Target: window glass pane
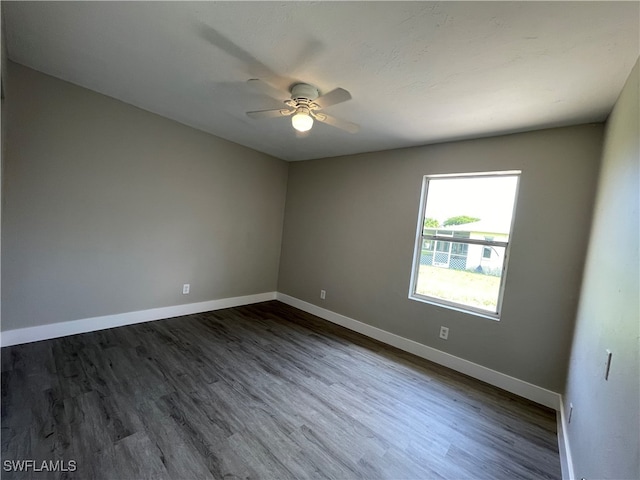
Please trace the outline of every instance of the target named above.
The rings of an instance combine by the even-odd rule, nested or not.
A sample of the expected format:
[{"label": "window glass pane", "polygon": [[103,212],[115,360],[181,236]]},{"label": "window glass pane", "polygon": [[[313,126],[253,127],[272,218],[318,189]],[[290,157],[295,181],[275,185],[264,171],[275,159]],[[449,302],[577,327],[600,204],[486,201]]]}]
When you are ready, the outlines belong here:
[{"label": "window glass pane", "polygon": [[437,229],[437,235],[463,236],[482,239],[489,236],[501,241],[508,241],[518,176],[514,175],[502,175],[504,176],[457,177],[431,178],[428,183],[427,198],[425,213],[424,234],[436,234],[436,227],[446,227],[446,229]]},{"label": "window glass pane", "polygon": [[461,307],[479,313],[486,312],[497,318],[499,314],[507,253],[520,171],[466,174],[453,176],[439,175],[424,177],[422,197],[425,201],[420,210],[419,229],[414,259],[410,298],[426,301],[450,307]]},{"label": "window glass pane", "polygon": [[451,250],[451,253],[457,255],[467,255],[468,251],[468,244],[456,243],[454,243]]},{"label": "window glass pane", "polygon": [[436,250],[440,252],[449,252],[451,247],[451,243],[450,242],[442,241],[437,241],[436,244]]},{"label": "window glass pane", "polygon": [[[436,249],[435,255],[431,251],[429,257],[420,262],[415,289],[415,293],[421,295],[469,306],[495,313],[497,312],[505,249],[504,247],[485,247],[481,245],[465,244],[450,242],[442,242],[450,244],[450,250],[443,252]],[[492,253],[491,258],[484,258],[484,248],[490,249]]]}]

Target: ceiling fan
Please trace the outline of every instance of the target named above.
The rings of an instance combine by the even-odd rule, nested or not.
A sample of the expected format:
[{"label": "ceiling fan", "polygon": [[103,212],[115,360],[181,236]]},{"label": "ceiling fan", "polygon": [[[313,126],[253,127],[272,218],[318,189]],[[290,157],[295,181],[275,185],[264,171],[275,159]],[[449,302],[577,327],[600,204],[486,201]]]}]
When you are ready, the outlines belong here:
[{"label": "ceiling fan", "polygon": [[[291,98],[283,102],[289,107],[287,108],[245,112],[249,117],[257,119],[283,117],[292,115],[292,125],[295,130],[302,133],[307,132],[311,129],[315,120],[355,134],[360,129],[357,124],[345,121],[318,111],[327,107],[347,101],[352,98],[349,92],[341,88],[337,88],[320,97],[318,89],[308,84],[301,83],[293,85],[290,90]],[[248,83],[268,94],[273,93],[275,89],[258,79],[250,79]]]}]

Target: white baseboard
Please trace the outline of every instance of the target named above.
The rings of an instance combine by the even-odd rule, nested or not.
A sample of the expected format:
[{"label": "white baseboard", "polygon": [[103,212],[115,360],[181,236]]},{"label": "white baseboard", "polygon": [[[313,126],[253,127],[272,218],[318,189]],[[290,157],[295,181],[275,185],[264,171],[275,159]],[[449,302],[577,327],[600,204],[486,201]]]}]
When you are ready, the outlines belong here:
[{"label": "white baseboard", "polygon": [[557,410],[561,409],[561,395],[557,393],[458,357],[378,328],[287,295],[278,292],[276,296],[277,300],[364,335],[467,375],[540,404]]},{"label": "white baseboard", "polygon": [[259,294],[227,298],[203,302],[179,305],[96,317],[4,331],[0,333],[0,343],[2,347],[55,338],[150,321],[239,306],[262,302],[276,299],[276,292],[267,292]]},{"label": "white baseboard", "polygon": [[563,480],[574,480],[573,465],[567,432],[567,420],[561,395],[554,392],[411,340],[279,292],[264,293],[132,312],[69,321],[5,331],[0,333],[0,345],[3,347],[145,322],[245,305],[273,300],[277,300],[364,335],[467,375],[556,410],[560,413],[557,418],[558,438]]},{"label": "white baseboard", "polygon": [[458,357],[356,320],[284,294],[275,292],[267,292],[259,294],[221,299],[203,302],[165,307],[69,321],[5,331],[0,333],[0,346],[9,346],[139,323],[250,304],[277,299],[282,302],[392,346],[460,372],[559,411],[562,407],[561,398],[559,394]]},{"label": "white baseboard", "polygon": [[563,399],[561,399],[559,412],[557,416],[557,427],[558,437],[559,453],[561,462],[562,476],[562,480],[574,480],[575,477],[571,452],[568,435],[568,419],[565,414],[564,403]]}]

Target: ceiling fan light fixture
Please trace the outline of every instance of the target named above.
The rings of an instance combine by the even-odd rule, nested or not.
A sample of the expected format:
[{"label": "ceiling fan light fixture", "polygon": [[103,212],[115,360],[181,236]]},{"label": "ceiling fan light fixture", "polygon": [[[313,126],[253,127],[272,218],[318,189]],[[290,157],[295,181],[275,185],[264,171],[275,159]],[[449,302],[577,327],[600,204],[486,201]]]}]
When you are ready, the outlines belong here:
[{"label": "ceiling fan light fixture", "polygon": [[[327,107],[348,101],[352,98],[349,92],[341,88],[336,88],[320,96],[317,88],[307,84],[294,84],[290,90],[291,98],[283,102],[288,108],[285,108],[245,112],[252,119],[279,118],[285,116],[291,116],[292,126],[297,133],[306,133],[314,126],[314,120],[348,132],[353,134],[359,131],[359,125],[336,118],[319,111]],[[250,79],[247,83],[262,89],[268,88],[273,89],[257,79]],[[298,139],[306,135],[297,135]]]},{"label": "ceiling fan light fixture", "polygon": [[299,107],[296,111],[292,118],[292,125],[294,129],[300,132],[304,132],[308,131],[312,128],[313,122],[313,118],[311,117],[308,109],[304,107]]}]

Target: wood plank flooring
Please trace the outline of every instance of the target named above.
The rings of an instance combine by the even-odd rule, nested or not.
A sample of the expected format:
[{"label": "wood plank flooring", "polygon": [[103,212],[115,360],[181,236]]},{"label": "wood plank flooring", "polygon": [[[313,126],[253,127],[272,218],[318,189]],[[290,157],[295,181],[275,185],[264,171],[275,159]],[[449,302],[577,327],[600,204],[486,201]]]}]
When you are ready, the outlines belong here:
[{"label": "wood plank flooring", "polygon": [[[490,386],[349,331],[275,301],[55,339],[2,349],[2,479],[76,478],[81,479],[316,479],[549,479],[561,477],[554,412]],[[75,461],[75,472],[6,472],[6,460],[54,460]]]}]

